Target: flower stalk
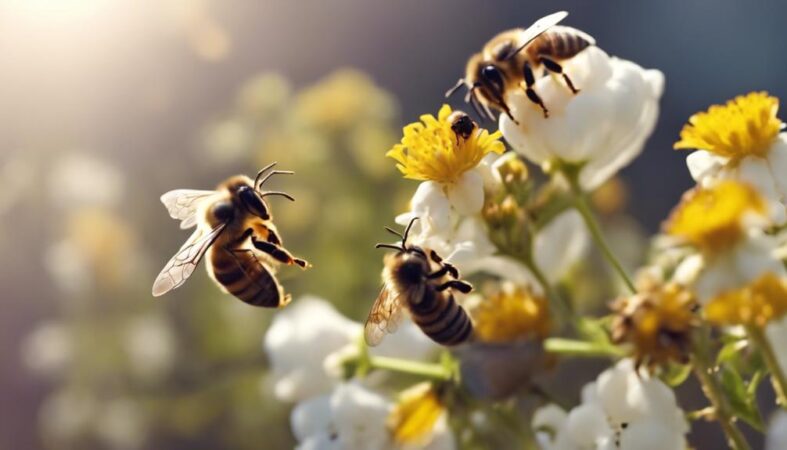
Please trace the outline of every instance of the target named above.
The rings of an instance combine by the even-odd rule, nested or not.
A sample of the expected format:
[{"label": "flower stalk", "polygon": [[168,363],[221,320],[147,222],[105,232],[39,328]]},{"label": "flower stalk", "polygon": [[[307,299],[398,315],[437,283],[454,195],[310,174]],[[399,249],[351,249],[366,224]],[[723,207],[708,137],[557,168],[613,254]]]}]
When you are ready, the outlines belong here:
[{"label": "flower stalk", "polygon": [[544,341],[544,349],[548,352],[568,356],[573,356],[591,358],[604,358],[617,359],[625,356],[625,352],[618,347],[610,345],[602,345],[598,343],[569,339],[554,337],[556,338],[549,338]]},{"label": "flower stalk", "polygon": [[735,418],[728,400],[715,374],[708,351],[710,345],[709,338],[709,331],[708,327],[702,327],[695,335],[692,351],[691,360],[694,373],[701,385],[703,391],[710,402],[713,409],[713,416],[719,423],[727,439],[729,447],[734,450],[751,450],[750,446],[735,422]]},{"label": "flower stalk", "polygon": [[632,294],[636,294],[637,290],[633,282],[607,243],[588,202],[586,194],[580,185],[578,176],[580,167],[563,164],[559,164],[558,170],[565,178],[568,181],[572,197],[574,207],[582,217],[592,237],[604,256],[623,281]]},{"label": "flower stalk", "polygon": [[355,374],[362,377],[369,373],[372,370],[384,370],[411,375],[434,381],[448,381],[454,379],[456,375],[456,370],[449,362],[445,361],[439,364],[416,361],[390,357],[376,356],[370,355],[365,341],[361,338],[358,342],[358,354],[355,360]]},{"label": "flower stalk", "polygon": [[777,402],[783,409],[787,409],[787,378],[776,356],[776,354],[771,344],[764,334],[762,328],[752,325],[746,327],[747,333],[752,342],[761,350],[763,357],[771,375],[771,380],[777,398]]}]

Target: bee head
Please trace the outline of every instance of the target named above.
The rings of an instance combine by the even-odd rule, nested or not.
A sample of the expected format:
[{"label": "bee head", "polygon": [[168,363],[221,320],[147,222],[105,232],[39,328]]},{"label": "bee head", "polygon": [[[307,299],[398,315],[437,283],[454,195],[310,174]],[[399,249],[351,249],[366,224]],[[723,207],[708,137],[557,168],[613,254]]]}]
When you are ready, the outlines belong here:
[{"label": "bee head", "polygon": [[396,277],[401,284],[410,285],[420,283],[424,280],[424,276],[429,272],[429,265],[424,252],[419,247],[410,247],[402,254],[400,254],[401,261],[396,270]]}]

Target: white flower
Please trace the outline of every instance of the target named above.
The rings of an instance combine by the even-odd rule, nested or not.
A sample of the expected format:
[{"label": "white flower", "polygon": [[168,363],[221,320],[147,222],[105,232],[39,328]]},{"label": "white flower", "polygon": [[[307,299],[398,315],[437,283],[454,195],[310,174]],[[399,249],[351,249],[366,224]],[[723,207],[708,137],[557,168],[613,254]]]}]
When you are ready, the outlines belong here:
[{"label": "white flower", "polygon": [[770,321],[766,326],[765,330],[767,338],[769,339],[779,364],[784,372],[787,372],[787,345],[783,345],[787,340],[787,315],[779,319]]},{"label": "white flower", "polygon": [[765,446],[765,450],[782,450],[787,448],[787,413],[783,410],[778,410],[771,418],[768,429]]},{"label": "white flower", "polygon": [[[357,355],[359,341],[362,335],[362,325],[343,316],[330,303],[315,297],[303,297],[276,315],[265,336],[263,345],[270,361],[275,395],[282,401],[298,401],[328,392],[340,381],[340,365],[346,359]],[[427,360],[437,352],[438,346],[422,333],[412,321],[406,319],[395,333],[387,337],[379,346],[369,349],[371,355],[417,360]]]},{"label": "white flower", "polygon": [[612,449],[631,450],[653,449],[668,450],[683,450],[686,446],[685,435],[689,430],[682,411],[677,405],[674,393],[658,379],[652,378],[645,372],[636,373],[632,359],[626,359],[599,375],[596,381],[584,386],[582,394],[582,403],[567,414],[553,405],[540,409],[534,416],[531,423],[544,450]]},{"label": "white flower", "polygon": [[762,276],[769,273],[781,277],[787,277],[787,271],[782,261],[774,256],[774,243],[772,237],[753,231],[750,236],[725,252],[709,257],[701,255],[694,255],[683,261],[677,269],[678,273],[686,273],[693,270],[697,271],[693,284],[693,288],[698,300],[704,304],[724,292],[741,288],[748,285]]},{"label": "white flower", "polygon": [[560,77],[544,76],[536,81],[534,88],[549,110],[549,117],[545,118],[540,108],[529,100],[523,92],[511,93],[506,100],[518,124],[504,114],[500,117],[500,129],[508,143],[518,152],[537,164],[545,164],[557,161],[585,164],[581,170],[579,180],[582,187],[589,190],[597,187],[634,159],[641,151],[646,140],[653,130],[658,114],[658,101],[662,92],[664,80],[663,74],[657,70],[646,70],[631,62],[608,56],[602,49],[592,46],[563,63],[563,68],[580,92],[573,95]]},{"label": "white flower", "polygon": [[312,297],[304,297],[276,315],[264,338],[264,346],[271,365],[271,375],[274,379],[274,391],[277,398],[287,401],[297,401],[329,391],[336,382],[323,370],[324,359],[331,353],[341,349],[356,338],[361,332],[361,326],[343,316],[324,300]]},{"label": "white flower", "polygon": [[[298,404],[292,412],[291,421],[293,432],[299,444],[296,448],[303,450],[326,450],[331,449],[354,450],[383,450],[406,449],[395,442],[386,424],[395,405],[386,398],[356,383],[346,383],[338,386],[331,394],[310,399]],[[455,448],[454,440],[444,420],[440,420],[433,430],[430,443],[422,448],[433,450],[451,449]]]}]

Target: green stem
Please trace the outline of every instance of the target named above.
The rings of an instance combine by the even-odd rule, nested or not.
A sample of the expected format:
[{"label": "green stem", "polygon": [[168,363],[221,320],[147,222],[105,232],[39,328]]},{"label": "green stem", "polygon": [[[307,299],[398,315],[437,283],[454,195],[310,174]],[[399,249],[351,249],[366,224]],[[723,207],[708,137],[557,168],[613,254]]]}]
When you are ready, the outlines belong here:
[{"label": "green stem", "polygon": [[602,358],[610,358],[617,359],[626,355],[620,348],[609,345],[602,345],[595,343],[570,339],[560,338],[548,338],[544,340],[544,348],[547,352],[564,355],[593,358],[601,357]]},{"label": "green stem", "polygon": [[770,343],[764,334],[762,329],[755,326],[746,326],[748,336],[761,351],[771,374],[771,379],[777,398],[778,404],[783,408],[787,409],[787,379],[774,351]]},{"label": "green stem", "polygon": [[713,415],[721,426],[731,449],[736,450],[750,450],[751,448],[743,435],[735,423],[735,416],[732,412],[728,401],[709,361],[710,357],[707,350],[710,346],[708,329],[704,328],[696,333],[691,357],[694,372],[701,385],[703,391],[713,407]]},{"label": "green stem", "polygon": [[373,356],[368,356],[368,363],[370,368],[385,370],[417,376],[437,381],[447,381],[452,379],[455,375],[443,365],[420,362],[389,357]]},{"label": "green stem", "polygon": [[578,171],[574,172],[564,169],[562,173],[568,181],[573,198],[573,206],[579,212],[583,219],[596,244],[600,249],[605,257],[624,282],[633,295],[637,292],[633,282],[606,242],[599,225],[592,212],[585,193],[581,187],[578,180]]}]

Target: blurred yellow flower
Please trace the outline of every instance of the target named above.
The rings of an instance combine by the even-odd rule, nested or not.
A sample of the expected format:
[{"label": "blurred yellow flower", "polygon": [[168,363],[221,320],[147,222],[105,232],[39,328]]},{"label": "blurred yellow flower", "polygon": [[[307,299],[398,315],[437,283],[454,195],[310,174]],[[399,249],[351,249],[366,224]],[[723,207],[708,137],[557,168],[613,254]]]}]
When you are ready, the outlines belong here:
[{"label": "blurred yellow flower", "polygon": [[725,292],[711,300],[705,307],[705,316],[709,322],[719,325],[752,325],[761,327],[773,320],[781,318],[787,311],[787,281],[771,273],[766,273],[745,287]]},{"label": "blurred yellow flower", "polygon": [[698,317],[695,313],[697,302],[692,293],[681,286],[675,283],[664,285],[653,285],[634,296],[620,299],[611,306],[615,314],[612,326],[612,338],[617,343],[630,343],[633,347],[634,357],[638,365],[646,360],[650,366],[673,361],[683,363],[688,362],[688,352],[690,348],[690,333],[698,323]]},{"label": "blurred yellow flower", "polygon": [[404,127],[404,136],[400,144],[395,145],[386,155],[398,161],[397,167],[406,178],[417,180],[430,180],[445,184],[455,183],[466,172],[476,167],[487,153],[503,153],[505,146],[498,140],[502,135],[499,131],[489,135],[487,130],[476,128],[468,139],[457,138],[448,119],[452,112],[451,106],[442,105],[437,118],[430,114],[422,115],[419,122],[412,123]]},{"label": "blurred yellow flower", "polygon": [[388,418],[388,426],[391,431],[396,442],[403,445],[424,445],[428,444],[436,423],[445,412],[445,407],[441,404],[438,394],[430,383],[424,382],[411,387],[401,393],[400,398]]},{"label": "blurred yellow flower", "polygon": [[547,337],[551,327],[548,304],[545,298],[534,293],[528,288],[518,286],[510,289],[504,289],[493,295],[486,297],[475,307],[471,311],[474,323],[475,335],[481,340],[487,342],[510,342],[522,338],[532,338],[543,339]]},{"label": "blurred yellow flower", "polygon": [[690,117],[689,124],[685,125],[680,134],[680,140],[674,145],[674,149],[703,149],[720,156],[737,159],[750,155],[765,156],[784,124],[776,116],[780,101],[764,92],[753,92],[743,96],[738,96],[723,105],[713,105],[707,111],[697,113]]},{"label": "blurred yellow flower", "polygon": [[375,85],[373,81],[364,73],[351,69],[342,69],[336,71],[316,84],[300,92],[294,100],[294,116],[298,123],[307,126],[340,129],[354,127],[357,122],[372,120],[389,120],[396,113],[396,104],[389,94]]},{"label": "blurred yellow flower", "polygon": [[758,192],[748,185],[733,181],[723,181],[715,186],[703,189],[699,188],[689,192],[671,214],[666,224],[666,233],[683,238],[705,251],[713,252],[729,248],[740,240],[744,234],[744,218],[749,213],[765,213],[766,206]]}]

